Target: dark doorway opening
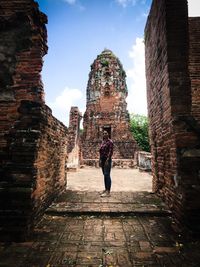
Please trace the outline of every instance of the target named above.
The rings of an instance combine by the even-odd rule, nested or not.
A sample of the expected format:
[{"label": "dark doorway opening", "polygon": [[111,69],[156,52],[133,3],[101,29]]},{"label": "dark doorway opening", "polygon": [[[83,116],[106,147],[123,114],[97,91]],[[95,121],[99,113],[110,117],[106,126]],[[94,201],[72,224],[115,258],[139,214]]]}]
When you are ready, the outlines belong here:
[{"label": "dark doorway opening", "polygon": [[103,129],[103,131],[107,131],[109,135],[110,140],[111,138],[111,126],[104,126]]}]

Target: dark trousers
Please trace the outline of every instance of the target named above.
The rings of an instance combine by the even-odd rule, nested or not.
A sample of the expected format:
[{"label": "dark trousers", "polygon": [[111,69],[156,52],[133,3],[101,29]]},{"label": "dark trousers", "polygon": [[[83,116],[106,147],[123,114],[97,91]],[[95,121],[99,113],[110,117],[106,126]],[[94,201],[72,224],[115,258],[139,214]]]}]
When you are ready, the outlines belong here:
[{"label": "dark trousers", "polygon": [[105,187],[106,190],[110,191],[111,187],[111,176],[110,178],[111,166],[112,161],[113,160],[109,159],[106,165],[105,161],[106,163],[106,159],[105,158],[101,158],[101,166],[104,177],[104,181]]}]

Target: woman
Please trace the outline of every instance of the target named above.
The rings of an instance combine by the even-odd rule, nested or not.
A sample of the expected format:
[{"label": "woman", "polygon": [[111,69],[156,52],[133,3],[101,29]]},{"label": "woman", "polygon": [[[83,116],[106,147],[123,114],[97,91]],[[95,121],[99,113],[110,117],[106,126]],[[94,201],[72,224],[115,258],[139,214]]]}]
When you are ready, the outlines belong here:
[{"label": "woman", "polygon": [[109,135],[107,131],[103,131],[103,140],[101,144],[99,152],[100,154],[100,166],[102,169],[103,174],[104,176],[104,180],[105,190],[102,192],[101,197],[108,197],[110,196],[111,182],[111,178],[110,176],[112,159],[113,151],[113,143],[111,139],[109,139]]}]

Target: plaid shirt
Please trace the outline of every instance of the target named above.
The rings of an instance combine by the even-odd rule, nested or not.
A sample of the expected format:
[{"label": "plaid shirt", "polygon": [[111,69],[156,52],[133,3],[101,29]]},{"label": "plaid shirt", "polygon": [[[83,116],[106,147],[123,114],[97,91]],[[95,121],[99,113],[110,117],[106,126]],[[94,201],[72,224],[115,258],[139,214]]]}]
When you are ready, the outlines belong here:
[{"label": "plaid shirt", "polygon": [[100,154],[100,158],[111,158],[113,153],[113,143],[111,139],[106,139],[108,140],[103,140],[101,144],[99,152]]}]

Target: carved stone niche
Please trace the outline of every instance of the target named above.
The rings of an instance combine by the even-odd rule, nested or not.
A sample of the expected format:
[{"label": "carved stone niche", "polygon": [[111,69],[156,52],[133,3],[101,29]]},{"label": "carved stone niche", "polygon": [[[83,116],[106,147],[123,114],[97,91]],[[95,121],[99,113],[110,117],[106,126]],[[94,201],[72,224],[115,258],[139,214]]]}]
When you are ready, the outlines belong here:
[{"label": "carved stone niche", "polygon": [[104,96],[109,97],[110,95],[110,89],[108,84],[106,82],[106,85],[104,91]]}]

